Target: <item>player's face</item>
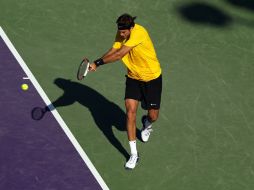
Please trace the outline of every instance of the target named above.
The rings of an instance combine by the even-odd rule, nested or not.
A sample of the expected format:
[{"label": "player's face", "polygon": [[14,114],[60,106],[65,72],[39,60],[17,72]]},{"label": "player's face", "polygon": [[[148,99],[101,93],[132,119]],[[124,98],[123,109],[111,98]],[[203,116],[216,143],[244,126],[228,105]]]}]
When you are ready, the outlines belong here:
[{"label": "player's face", "polygon": [[130,29],[126,29],[124,30],[118,30],[121,37],[125,39],[129,38],[131,30]]}]

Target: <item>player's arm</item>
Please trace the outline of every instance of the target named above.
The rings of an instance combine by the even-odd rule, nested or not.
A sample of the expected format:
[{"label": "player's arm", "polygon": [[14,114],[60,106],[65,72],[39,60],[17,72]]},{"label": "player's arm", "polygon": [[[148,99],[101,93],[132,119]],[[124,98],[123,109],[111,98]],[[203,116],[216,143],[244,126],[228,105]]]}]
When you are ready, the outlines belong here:
[{"label": "player's arm", "polygon": [[119,60],[127,54],[133,47],[125,46],[124,45],[119,49],[115,49],[113,48],[101,58],[94,61],[90,66],[90,71],[95,71],[98,66],[109,63],[114,62]]},{"label": "player's arm", "polygon": [[112,47],[112,48],[107,51],[102,57],[103,58],[116,52],[118,49]]},{"label": "player's arm", "polygon": [[133,48],[131,47],[125,46],[123,45],[122,47],[113,53],[108,55],[104,57],[103,58],[104,64],[105,64],[117,61],[121,59]]}]

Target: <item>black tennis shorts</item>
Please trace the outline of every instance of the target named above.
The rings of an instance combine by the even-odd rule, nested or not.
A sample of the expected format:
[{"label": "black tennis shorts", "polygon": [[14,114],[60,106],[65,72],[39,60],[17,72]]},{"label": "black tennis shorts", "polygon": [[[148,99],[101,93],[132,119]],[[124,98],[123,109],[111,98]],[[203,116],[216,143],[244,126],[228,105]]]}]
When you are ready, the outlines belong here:
[{"label": "black tennis shorts", "polygon": [[146,110],[153,109],[159,109],[160,107],[161,100],[162,86],[162,75],[159,76],[159,77],[153,80],[146,82],[133,79],[126,76],[126,82],[125,95],[125,99],[134,99],[140,101],[141,101],[141,107]]}]

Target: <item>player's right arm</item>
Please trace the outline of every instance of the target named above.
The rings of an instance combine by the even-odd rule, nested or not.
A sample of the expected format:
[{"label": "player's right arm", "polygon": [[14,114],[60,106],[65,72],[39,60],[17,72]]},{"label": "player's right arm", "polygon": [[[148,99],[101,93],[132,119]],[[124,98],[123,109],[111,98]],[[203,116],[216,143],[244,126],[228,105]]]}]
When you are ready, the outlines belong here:
[{"label": "player's right arm", "polygon": [[112,47],[112,48],[107,51],[102,57],[103,58],[115,53],[117,50],[117,49]]},{"label": "player's right arm", "polygon": [[113,53],[103,57],[104,58],[100,58],[92,63],[91,63],[89,67],[89,71],[96,71],[96,68],[100,65],[106,64],[109,63],[114,62],[121,59],[128,53],[130,52],[133,47],[129,47],[124,45],[119,49],[118,49]]},{"label": "player's right arm", "polygon": [[[118,50],[117,48],[112,48],[114,47],[111,48],[101,57],[102,59],[106,57],[110,56],[116,53]],[[96,70],[96,66],[93,62],[91,65],[90,63],[89,70],[91,71],[95,71]]]}]

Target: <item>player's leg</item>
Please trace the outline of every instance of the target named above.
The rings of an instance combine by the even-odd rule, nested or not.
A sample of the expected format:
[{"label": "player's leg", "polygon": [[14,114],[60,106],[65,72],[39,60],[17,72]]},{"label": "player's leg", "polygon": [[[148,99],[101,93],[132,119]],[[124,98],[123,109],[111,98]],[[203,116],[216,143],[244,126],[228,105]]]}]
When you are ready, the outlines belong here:
[{"label": "player's leg", "polygon": [[144,108],[145,107],[148,111],[146,116],[145,114],[142,118],[142,121],[143,127],[141,131],[141,137],[143,141],[143,142],[147,142],[149,138],[152,131],[152,123],[156,121],[158,118],[159,114],[159,110],[161,101],[162,83],[162,78],[161,76],[153,80],[146,83],[145,84],[143,90],[143,97],[145,104]]},{"label": "player's leg", "polygon": [[152,123],[156,121],[158,119],[159,115],[159,109],[149,109],[147,114],[148,120],[148,121]]},{"label": "player's leg", "polygon": [[126,168],[129,169],[134,169],[137,163],[139,158],[136,145],[136,114],[138,105],[138,101],[133,99],[127,99],[125,100],[126,112],[126,121],[127,133],[130,147],[131,153],[130,159],[128,161],[125,165]]},{"label": "player's leg", "polygon": [[[138,101],[133,99],[127,99],[125,100],[126,112],[126,123],[128,139],[130,141],[135,141],[136,139],[136,116],[138,105]],[[135,151],[134,153],[136,153]]]},{"label": "player's leg", "polygon": [[139,158],[136,145],[136,115],[139,102],[138,100],[140,99],[141,95],[139,87],[139,81],[131,79],[127,77],[126,82],[125,96],[126,116],[126,122],[127,132],[131,153],[131,154],[130,158],[124,166],[128,169],[134,169],[137,163]]},{"label": "player's leg", "polygon": [[142,118],[142,123],[143,127],[141,131],[141,137],[143,142],[147,142],[149,138],[152,131],[153,131],[152,127],[152,123],[156,121],[158,117],[159,113],[159,109],[149,109],[147,115],[144,115]]}]

